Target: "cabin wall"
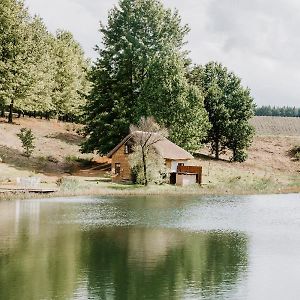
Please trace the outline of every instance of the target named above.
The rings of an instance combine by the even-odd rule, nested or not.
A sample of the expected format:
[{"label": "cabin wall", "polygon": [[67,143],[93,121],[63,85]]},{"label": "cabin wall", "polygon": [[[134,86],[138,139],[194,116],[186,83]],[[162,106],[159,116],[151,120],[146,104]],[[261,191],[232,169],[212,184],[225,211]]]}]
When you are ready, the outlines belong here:
[{"label": "cabin wall", "polygon": [[[125,145],[123,145],[113,154],[112,159],[112,181],[115,182],[119,182],[123,180],[131,180],[131,169],[128,157],[130,155],[125,153]],[[118,175],[115,174],[115,165],[119,163],[120,165],[120,174]]]}]

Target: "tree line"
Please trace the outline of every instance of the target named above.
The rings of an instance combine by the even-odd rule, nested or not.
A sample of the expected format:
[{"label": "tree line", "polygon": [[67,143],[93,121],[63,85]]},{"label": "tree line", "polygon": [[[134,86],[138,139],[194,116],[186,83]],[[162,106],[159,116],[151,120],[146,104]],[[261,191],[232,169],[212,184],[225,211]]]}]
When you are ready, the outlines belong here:
[{"label": "tree line", "polygon": [[121,0],[117,6],[110,10],[107,24],[100,27],[100,31],[102,35],[102,45],[97,47],[98,57],[91,70],[90,75],[92,86],[85,108],[85,132],[87,139],[82,148],[83,152],[97,151],[100,155],[104,155],[112,149],[127,135],[131,124],[138,124],[142,117],[152,117],[161,126],[169,130],[169,138],[178,145],[190,151],[197,151],[203,143],[209,143],[213,154],[218,158],[220,154],[226,150],[232,151],[232,161],[244,161],[246,157],[246,149],[250,145],[254,131],[248,121],[254,114],[254,103],[249,89],[242,86],[241,79],[221,64],[214,62],[203,65],[193,65],[184,47],[189,27],[182,24],[178,11],[165,8],[160,0]]},{"label": "tree line", "polygon": [[100,46],[95,47],[99,57],[91,66],[79,44],[74,39],[70,32],[58,30],[55,35],[49,32],[40,17],[31,17],[22,0],[0,0],[0,112],[4,117],[4,111],[8,111],[8,121],[12,122],[13,112],[48,118],[55,117],[65,120],[80,119],[85,125],[86,142],[82,146],[82,152],[96,151],[101,155],[105,155],[129,133],[130,124],[138,124],[142,117],[152,117],[161,126],[168,129],[170,139],[180,146],[190,151],[196,151],[207,142],[216,158],[226,150],[232,151],[232,161],[244,161],[246,157],[246,149],[250,146],[254,131],[248,121],[254,114],[254,102],[249,89],[242,86],[241,79],[218,62],[211,62],[205,65],[193,65],[184,46],[189,29],[188,25],[183,25],[178,11],[165,8],[160,0],[122,0],[109,12],[107,24],[99,26],[102,39]]},{"label": "tree line", "polygon": [[55,117],[67,120],[77,118],[81,114],[82,108],[85,103],[85,98],[89,90],[89,82],[86,75],[89,67],[89,61],[84,57],[84,53],[79,43],[75,41],[71,33],[60,29],[54,35],[48,31],[42,19],[37,16],[31,17],[23,1],[15,0],[0,0],[0,113],[2,118],[8,110],[8,121],[13,122],[13,112],[17,112],[19,116],[23,114],[48,118]]},{"label": "tree line", "polygon": [[257,107],[255,110],[255,115],[258,116],[271,116],[290,117],[300,117],[300,108],[286,106],[280,107],[272,106],[268,105],[270,106],[265,106]]}]

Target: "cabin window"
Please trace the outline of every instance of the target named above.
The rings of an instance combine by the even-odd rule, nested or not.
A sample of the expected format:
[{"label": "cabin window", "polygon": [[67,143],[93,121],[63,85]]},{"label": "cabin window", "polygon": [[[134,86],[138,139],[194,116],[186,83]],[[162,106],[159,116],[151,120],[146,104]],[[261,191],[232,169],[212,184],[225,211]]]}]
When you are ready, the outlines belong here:
[{"label": "cabin window", "polygon": [[115,173],[116,175],[120,175],[121,167],[120,163],[115,163]]},{"label": "cabin window", "polygon": [[129,148],[128,144],[125,144],[124,152],[125,154],[129,154]]}]

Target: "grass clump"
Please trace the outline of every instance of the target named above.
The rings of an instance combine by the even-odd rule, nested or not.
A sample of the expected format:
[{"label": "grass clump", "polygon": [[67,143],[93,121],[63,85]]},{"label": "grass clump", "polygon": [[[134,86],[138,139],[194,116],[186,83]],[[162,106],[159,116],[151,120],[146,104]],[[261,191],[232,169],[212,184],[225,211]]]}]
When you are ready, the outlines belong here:
[{"label": "grass clump", "polygon": [[80,186],[80,182],[79,180],[75,178],[61,177],[56,182],[56,183],[60,190],[65,191],[71,191],[78,190]]}]

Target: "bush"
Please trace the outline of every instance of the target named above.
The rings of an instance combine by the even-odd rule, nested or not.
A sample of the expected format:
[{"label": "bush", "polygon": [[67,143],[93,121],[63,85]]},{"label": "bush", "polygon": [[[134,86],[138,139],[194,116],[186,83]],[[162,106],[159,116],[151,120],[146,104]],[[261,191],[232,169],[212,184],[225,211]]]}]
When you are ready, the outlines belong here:
[{"label": "bush", "polygon": [[231,161],[237,162],[241,162],[239,163],[245,162],[248,156],[246,152],[247,151],[241,150],[237,150],[231,159]]},{"label": "bush", "polygon": [[290,153],[292,156],[296,161],[300,161],[300,145],[296,145],[298,146],[294,146],[290,151]]},{"label": "bush", "polygon": [[21,127],[20,133],[17,134],[17,135],[21,141],[23,149],[24,149],[24,155],[29,158],[33,152],[35,148],[34,142],[35,138],[31,130],[32,129],[22,128]]},{"label": "bush", "polygon": [[[147,170],[147,179],[148,183],[162,184],[163,183],[168,182],[168,172],[165,163],[164,159],[156,153],[154,149],[149,149],[147,156],[146,164]],[[145,184],[145,180],[143,170],[143,165],[141,152],[138,147],[134,147],[134,151],[129,156],[129,161],[131,168],[132,175],[132,179],[133,183],[140,184]]]}]

